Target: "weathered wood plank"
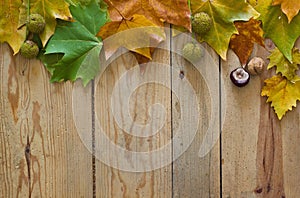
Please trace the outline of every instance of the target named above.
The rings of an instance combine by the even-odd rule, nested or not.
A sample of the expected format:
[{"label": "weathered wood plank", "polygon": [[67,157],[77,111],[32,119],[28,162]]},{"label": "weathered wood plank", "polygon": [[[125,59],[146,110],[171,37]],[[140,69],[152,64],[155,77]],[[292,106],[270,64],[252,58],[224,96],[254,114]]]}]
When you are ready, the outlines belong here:
[{"label": "weathered wood plank", "polygon": [[[260,97],[260,92],[266,78],[270,76],[274,71],[266,71],[259,76],[252,77],[249,84],[243,88],[237,88],[230,84],[229,75],[230,71],[239,65],[238,59],[230,51],[228,61],[222,64],[222,74],[228,83],[226,83],[227,105],[227,112],[222,134],[222,157],[223,161],[222,172],[222,181],[223,187],[222,192],[224,197],[296,197],[300,194],[297,185],[300,178],[297,169],[299,162],[296,154],[300,148],[298,145],[299,139],[299,112],[298,108],[292,112],[288,112],[286,116],[280,122],[277,118],[269,103],[266,103],[266,98]],[[270,53],[264,48],[257,46],[252,54],[263,57],[268,65],[267,57]],[[268,49],[274,48],[274,45],[269,41],[265,44]]]},{"label": "weathered wood plank", "polygon": [[[220,134],[219,129],[219,87],[219,59],[213,50],[204,44],[204,57],[194,66],[190,63],[182,58],[180,54],[182,48],[191,38],[187,35],[173,38],[172,43],[173,48],[172,65],[174,68],[172,75],[172,83],[174,90],[178,86],[183,88],[172,95],[172,110],[173,134],[176,133],[177,129],[183,122],[191,124],[184,128],[184,134],[179,138],[184,139],[193,135],[192,130],[197,123],[190,123],[191,120],[185,118],[183,109],[180,108],[180,103],[183,104],[183,108],[190,114],[196,109],[198,104],[199,114],[190,116],[197,118],[199,122],[195,136],[190,146],[173,164],[173,189],[174,197],[220,197],[220,163],[219,140],[210,148],[206,148],[211,151],[203,157],[198,157],[200,147],[204,145],[205,138],[208,133],[209,124],[212,113],[212,100],[217,101],[215,103],[217,110],[216,114],[217,122],[213,124],[212,129],[213,134],[209,133],[212,136],[218,139]],[[217,95],[210,95],[214,94],[205,80],[204,76],[209,79],[212,79],[215,90],[217,90]],[[185,80],[190,83],[194,92],[192,95],[187,95]],[[173,153],[179,152],[182,145],[177,145],[173,144]],[[192,105],[192,99],[194,93],[198,100],[196,106]],[[214,68],[216,71],[215,75],[209,74],[208,70]],[[180,70],[184,72],[184,78],[179,78]],[[207,143],[208,147],[211,145]]]},{"label": "weathered wood plank", "polygon": [[[284,185],[285,197],[298,197],[300,193],[300,189],[298,184],[300,183],[300,154],[299,156],[300,150],[300,143],[299,145],[300,139],[300,114],[299,101],[297,104],[297,108],[293,108],[293,111],[287,113],[286,117],[283,118],[281,122],[282,135],[283,163],[283,169]],[[296,43],[296,47],[300,48],[300,37]]]},{"label": "weathered wood plank", "polygon": [[36,60],[26,60],[19,56],[12,56],[12,53],[7,44],[2,44],[0,53],[1,99],[1,123],[0,127],[1,147],[1,160],[0,173],[3,184],[0,188],[0,197],[69,197],[81,196],[91,197],[92,193],[92,173],[91,167],[92,159],[92,155],[84,148],[78,135],[73,121],[72,108],[72,87],[71,83],[61,84],[50,84],[48,72],[44,68],[40,62]]},{"label": "weathered wood plank", "polygon": [[293,112],[289,112],[286,117],[282,119],[281,128],[282,126],[282,136],[283,158],[283,175],[284,179],[283,181],[284,185],[285,197],[298,197],[300,193],[299,185],[300,179],[300,169],[299,165],[300,161],[299,153],[300,151],[300,147],[299,143],[300,139],[299,130],[300,132],[299,121],[300,113],[299,108],[293,110]]},{"label": "weathered wood plank", "polygon": [[[18,56],[13,56],[8,44],[1,44],[0,49],[0,161],[0,197],[93,197],[93,193],[98,197],[220,197],[221,192],[223,197],[297,197],[300,193],[298,185],[300,181],[299,168],[300,158],[298,154],[300,150],[299,120],[300,114],[298,107],[289,113],[279,122],[270,105],[265,103],[265,98],[260,97],[260,90],[264,79],[270,74],[266,72],[260,76],[252,77],[249,85],[243,88],[236,88],[229,79],[229,72],[240,65],[236,56],[230,50],[227,62],[222,62],[222,76],[224,81],[225,89],[221,96],[222,106],[227,106],[225,122],[222,128],[221,153],[218,141],[209,154],[202,158],[198,158],[198,152],[204,138],[208,126],[212,100],[209,94],[209,89],[202,76],[191,64],[174,54],[170,58],[168,50],[156,50],[152,61],[174,66],[184,70],[184,78],[180,80],[178,70],[160,70],[154,65],[143,68],[139,81],[143,82],[156,77],[163,76],[170,79],[170,83],[173,87],[184,79],[190,82],[199,100],[200,118],[199,129],[190,147],[171,165],[147,172],[129,172],[120,170],[129,160],[135,167],[140,161],[129,156],[115,168],[106,165],[99,160],[93,167],[92,152],[98,153],[92,149],[102,148],[111,157],[118,156],[108,143],[102,144],[95,129],[95,144],[92,140],[92,132],[97,118],[112,143],[130,151],[147,152],[162,148],[171,141],[180,122],[187,121],[181,115],[180,102],[189,102],[191,98],[187,96],[180,99],[180,93],[187,93],[183,89],[176,94],[166,87],[155,83],[143,84],[132,93],[129,105],[120,102],[121,106],[128,106],[132,117],[138,123],[142,125],[162,118],[148,109],[154,104],[160,102],[166,109],[166,122],[156,135],[148,136],[147,131],[140,131],[145,137],[135,137],[132,130],[127,132],[118,125],[111,111],[111,99],[114,86],[124,73],[135,67],[137,63],[131,54],[124,54],[112,63],[103,74],[98,82],[93,101],[92,84],[85,88],[78,84],[50,84],[48,73],[38,60],[26,60]],[[77,109],[74,120],[72,105],[72,94],[76,95],[79,102],[85,105],[86,109]],[[254,54],[266,57],[270,53],[258,46]],[[174,144],[169,154],[171,159],[180,150],[180,146]],[[152,157],[150,168],[165,163]],[[210,48],[204,45],[217,63],[219,59]],[[177,42],[173,40],[173,51],[181,48]],[[220,192],[220,168],[222,168],[222,191]],[[190,128],[186,128],[186,135],[190,135]],[[93,147],[85,148],[83,142]],[[220,154],[222,158],[222,167],[220,167]],[[93,168],[96,168],[96,175],[93,175]],[[119,89],[121,94],[125,94],[123,89]],[[77,93],[77,89],[86,91]],[[219,129],[220,121],[215,127]],[[164,44],[170,46],[169,41]],[[84,123],[78,124],[82,119]],[[181,135],[181,139],[187,138]],[[122,119],[126,120],[125,114]],[[148,163],[143,166],[149,167]]]},{"label": "weathered wood plank", "polygon": [[225,92],[221,97],[226,98],[226,102],[222,102],[222,106],[225,106],[226,110],[224,124],[222,127],[222,149],[221,153],[222,159],[222,194],[224,198],[235,197],[243,197],[247,198],[251,197],[255,197],[254,191],[256,187],[256,167],[257,149],[258,133],[260,117],[260,79],[258,76],[252,77],[249,83],[246,87],[240,88],[236,87],[231,81],[229,75],[232,70],[240,66],[237,56],[231,51],[229,51],[227,61],[222,61],[221,74],[225,87]]},{"label": "weathered wood plank", "polygon": [[[97,147],[106,152],[108,156],[111,156],[112,160],[118,159],[119,163],[114,167],[104,164],[100,160],[96,161],[96,197],[124,197],[128,198],[139,197],[159,197],[166,198],[172,196],[172,167],[169,165],[154,170],[154,167],[163,163],[163,155],[161,159],[151,155],[145,157],[145,162],[132,156],[135,154],[123,154],[123,150],[121,156],[109,147],[109,144],[117,145],[128,151],[147,152],[152,152],[157,149],[161,148],[169,142],[171,138],[171,94],[170,90],[162,85],[155,83],[157,79],[170,79],[170,59],[168,50],[156,49],[153,56],[152,65],[148,65],[140,69],[133,55],[128,53],[124,54],[113,61],[107,68],[103,74],[99,79],[95,93],[95,111],[100,124],[103,128],[105,134],[109,137],[108,141],[102,144],[97,138],[99,131],[95,133],[96,141],[96,157],[97,155]],[[113,114],[111,108],[113,104],[118,112],[122,108],[129,109],[130,115],[127,113],[121,115],[121,120],[125,120],[130,117],[137,123],[143,125],[150,123],[150,130],[156,131],[154,121],[163,121],[163,126],[157,133],[150,136],[146,129],[142,129],[134,132],[132,128],[125,130],[124,122],[118,125],[118,120]],[[126,77],[126,82],[121,83],[121,88],[117,88],[117,95],[123,97],[128,94],[125,88],[135,82],[149,82],[154,79],[154,83],[146,83],[135,89],[130,91],[130,103],[124,103],[121,99],[113,100],[117,102],[112,104],[112,93],[115,86],[126,72],[130,76]],[[157,114],[150,111],[150,107],[156,103],[159,103],[165,108],[165,121]],[[150,171],[134,172],[134,168],[128,168],[127,163],[131,163],[133,167],[146,167]],[[154,62],[167,65],[163,71]],[[168,38],[167,41],[161,45],[169,46]],[[171,149],[167,156],[172,157]],[[135,67],[137,72],[130,71]],[[142,135],[146,137],[139,137]]]}]

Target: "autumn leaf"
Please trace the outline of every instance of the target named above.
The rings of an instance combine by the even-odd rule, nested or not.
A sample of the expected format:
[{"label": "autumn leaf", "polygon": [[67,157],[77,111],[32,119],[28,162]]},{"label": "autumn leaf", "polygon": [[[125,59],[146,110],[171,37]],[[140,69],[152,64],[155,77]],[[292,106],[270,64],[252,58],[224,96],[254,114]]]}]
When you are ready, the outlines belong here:
[{"label": "autumn leaf", "polygon": [[258,4],[255,8],[261,13],[260,20],[262,20],[262,24],[263,30],[266,34],[263,36],[270,38],[275,44],[278,48],[291,63],[292,60],[292,49],[296,40],[300,35],[300,15],[295,16],[289,24],[287,18],[285,14],[283,14],[279,6],[272,6],[272,0],[258,0]]},{"label": "autumn leaf", "polygon": [[292,81],[299,78],[296,74],[295,72],[299,69],[298,65],[300,64],[300,54],[299,49],[295,48],[293,50],[292,57],[293,63],[290,63],[278,49],[279,48],[275,48],[272,52],[270,56],[268,57],[270,60],[270,64],[269,62],[268,69],[269,69],[275,66],[276,66],[276,73],[280,73],[289,80]]},{"label": "autumn leaf", "polygon": [[191,7],[193,14],[200,12],[206,12],[212,19],[212,26],[210,30],[207,34],[202,37],[198,37],[198,40],[207,42],[224,60],[226,60],[226,56],[230,40],[232,34],[239,34],[233,23],[235,21],[247,21],[253,17],[255,18],[259,16],[259,13],[256,12],[251,5],[243,1],[229,0],[217,0],[211,1],[201,2],[197,0],[191,0]]},{"label": "autumn leaf", "polygon": [[[45,30],[39,35],[44,46],[48,40],[54,32],[56,24],[56,18],[67,20],[71,20],[71,15],[69,11],[68,4],[63,0],[45,1],[47,0],[42,1],[38,0],[24,1],[19,0],[13,1],[2,0],[0,3],[0,42],[8,42],[12,48],[15,54],[18,52],[22,44],[26,38],[26,26],[24,26],[28,17],[28,13],[35,13],[41,14],[45,18],[46,24]],[[30,8],[29,12],[28,12],[28,8]]]},{"label": "autumn leaf", "polygon": [[[132,35],[128,37],[123,37],[123,41],[114,42],[113,48],[110,44],[109,47],[104,40],[104,46],[106,58],[109,58],[118,48],[122,46],[134,52],[139,63],[145,62],[145,59],[151,59],[152,50],[147,47],[140,47],[141,46],[149,46],[156,47],[159,43],[165,39],[165,35],[162,29],[156,28],[156,26],[163,27],[165,22],[177,25],[182,26],[189,30],[191,29],[190,12],[187,0],[172,0],[162,1],[156,0],[152,1],[134,0],[127,1],[111,0],[105,0],[109,6],[109,13],[112,21],[104,26],[99,33],[98,36],[104,39],[115,34],[126,30],[135,29],[132,33],[136,32]],[[148,34],[147,32],[152,25],[152,29]],[[135,28],[140,28],[137,33]],[[141,30],[142,27],[147,27],[143,30]],[[133,48],[132,46],[138,47],[139,48]],[[140,31],[141,35],[137,35]],[[143,55],[145,58],[144,58],[139,55]],[[140,43],[137,46],[136,43]]]},{"label": "autumn leaf", "polygon": [[157,26],[152,22],[148,20],[145,16],[141,15],[133,15],[130,20],[123,19],[122,21],[114,21],[106,23],[101,29],[97,35],[101,37],[104,41],[104,45],[106,60],[121,46],[146,57],[146,58],[151,59],[151,53],[150,46],[155,47],[159,43],[165,39],[165,34],[162,28]]},{"label": "autumn leaf", "polygon": [[297,81],[293,83],[288,80],[280,75],[276,75],[269,79],[265,80],[265,85],[262,90],[261,95],[262,96],[266,96],[268,97],[267,102],[270,102],[272,107],[274,108],[275,112],[277,115],[279,120],[283,119],[282,118],[288,110],[292,110],[292,107],[296,107],[296,104],[297,100],[300,100],[300,81]]},{"label": "autumn leaf", "polygon": [[283,13],[285,13],[288,19],[289,24],[292,20],[298,13],[300,9],[300,4],[299,0],[273,0],[273,4],[271,5],[281,5],[281,9]]},{"label": "autumn leaf", "polygon": [[[25,6],[30,8],[30,14],[37,13],[41,15],[45,18],[46,23],[45,30],[40,34],[40,38],[42,42],[42,43],[44,47],[51,36],[52,36],[55,30],[56,24],[56,19],[60,19],[68,21],[72,20],[72,16],[69,9],[69,5],[63,0],[35,0],[32,0],[28,1],[24,1]],[[30,1],[29,5],[26,4]]]},{"label": "autumn leaf", "polygon": [[121,21],[124,19],[130,19],[134,15],[138,14],[139,15],[143,15],[150,21],[155,24],[159,26],[163,26],[164,21],[165,22],[176,25],[185,27],[186,29],[191,30],[190,14],[190,10],[188,6],[188,0],[167,0],[163,1],[159,0],[146,1],[142,0],[130,0],[126,1],[116,0],[105,0],[109,7],[109,14],[112,21]]},{"label": "autumn leaf", "polygon": [[[46,46],[46,52],[41,58],[48,70],[52,73],[51,82],[59,82],[65,80],[75,81],[76,79],[81,78],[85,86],[91,79],[93,79],[99,70],[100,63],[99,56],[102,45],[101,38],[95,36],[99,30],[101,26],[103,26],[107,20],[106,11],[101,9],[97,3],[93,2],[85,7],[77,6],[70,6],[70,9],[74,18],[75,22],[62,22],[58,23],[55,33]],[[60,60],[61,54],[63,54],[62,58]],[[53,61],[54,59],[58,61]]]},{"label": "autumn leaf", "polygon": [[26,37],[26,29],[18,29],[19,26],[20,28],[19,20],[21,16],[20,12],[21,13],[20,9],[22,6],[22,1],[20,0],[8,1],[10,0],[2,0],[0,3],[0,42],[6,42],[10,45],[13,50],[14,54],[16,54],[19,50]]},{"label": "autumn leaf", "polygon": [[253,7],[257,5],[257,0],[247,0],[248,3],[252,6],[253,6]]},{"label": "autumn leaf", "polygon": [[76,6],[81,5],[82,6],[89,5],[91,1],[92,0],[65,0],[71,5]]},{"label": "autumn leaf", "polygon": [[242,65],[246,65],[247,61],[251,54],[254,46],[254,43],[257,43],[264,47],[264,45],[263,31],[260,26],[261,22],[254,19],[250,19],[249,21],[245,22],[240,21],[234,22],[235,26],[237,29],[239,33],[232,36],[230,42],[230,47],[237,55]]}]

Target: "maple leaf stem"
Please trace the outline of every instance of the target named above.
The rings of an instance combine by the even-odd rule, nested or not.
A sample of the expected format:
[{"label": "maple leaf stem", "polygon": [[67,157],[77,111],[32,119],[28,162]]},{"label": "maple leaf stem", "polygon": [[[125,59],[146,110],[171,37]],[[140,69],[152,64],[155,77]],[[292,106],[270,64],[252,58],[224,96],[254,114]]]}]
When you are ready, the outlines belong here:
[{"label": "maple leaf stem", "polygon": [[27,37],[28,40],[32,40],[34,35],[32,32],[29,32],[28,36]]},{"label": "maple leaf stem", "polygon": [[[121,17],[126,20],[131,20],[129,19],[122,14],[113,4],[110,0],[106,0],[106,1],[109,5],[110,6],[114,7]],[[131,16],[131,18],[132,18],[132,17]]]},{"label": "maple leaf stem", "polygon": [[[23,25],[25,25],[29,22],[28,19],[29,21],[30,9],[30,0],[27,1],[27,7],[26,5],[27,9],[27,16],[26,23]],[[33,34],[28,31],[27,26],[26,29],[26,37],[31,40],[33,38]]]}]

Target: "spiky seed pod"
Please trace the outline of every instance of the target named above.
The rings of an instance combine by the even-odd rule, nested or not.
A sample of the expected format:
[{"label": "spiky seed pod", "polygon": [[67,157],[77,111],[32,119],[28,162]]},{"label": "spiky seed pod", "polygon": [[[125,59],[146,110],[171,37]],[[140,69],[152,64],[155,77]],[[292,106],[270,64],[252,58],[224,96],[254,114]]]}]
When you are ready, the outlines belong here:
[{"label": "spiky seed pod", "polygon": [[30,32],[39,34],[40,33],[44,30],[46,24],[45,21],[44,17],[39,14],[31,14],[29,17],[27,25],[27,27]]},{"label": "spiky seed pod", "polygon": [[23,57],[30,59],[34,58],[38,55],[39,51],[39,49],[38,45],[34,42],[30,40],[26,40],[22,45],[20,49],[20,52]]},{"label": "spiky seed pod", "polygon": [[187,60],[191,62],[197,62],[202,57],[203,53],[202,49],[197,45],[194,43],[190,42],[190,43],[185,44],[182,50],[182,56]]},{"label": "spiky seed pod", "polygon": [[203,12],[198,12],[200,13],[196,13],[193,17],[192,15],[192,28],[193,32],[194,32],[201,36],[205,35],[210,29],[212,24],[212,22],[211,18],[207,13]]}]

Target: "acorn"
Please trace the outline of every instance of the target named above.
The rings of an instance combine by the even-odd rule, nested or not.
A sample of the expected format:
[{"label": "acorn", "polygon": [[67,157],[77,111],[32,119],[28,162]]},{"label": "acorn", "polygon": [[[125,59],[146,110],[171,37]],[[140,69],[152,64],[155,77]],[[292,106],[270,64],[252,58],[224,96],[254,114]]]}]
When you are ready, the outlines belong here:
[{"label": "acorn", "polygon": [[39,14],[31,14],[29,17],[29,19],[27,23],[27,27],[30,32],[39,34],[40,33],[44,30],[46,24],[45,21],[44,17]]},{"label": "acorn", "polygon": [[264,69],[265,65],[265,63],[263,59],[259,57],[253,57],[249,62],[247,65],[247,69],[250,74],[253,75],[257,75],[261,74]]},{"label": "acorn", "polygon": [[34,42],[30,40],[26,40],[22,45],[20,49],[20,52],[23,57],[30,59],[34,58],[38,55],[39,51],[39,49],[38,45]]}]

